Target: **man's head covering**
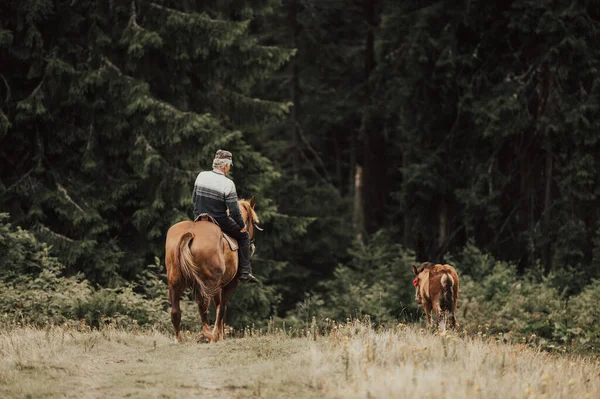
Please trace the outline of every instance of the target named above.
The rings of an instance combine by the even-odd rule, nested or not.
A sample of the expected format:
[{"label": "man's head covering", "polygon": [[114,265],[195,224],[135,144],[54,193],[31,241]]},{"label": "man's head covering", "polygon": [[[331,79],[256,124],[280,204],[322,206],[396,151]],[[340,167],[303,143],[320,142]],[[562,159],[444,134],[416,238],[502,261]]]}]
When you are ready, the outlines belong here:
[{"label": "man's head covering", "polygon": [[222,168],[228,165],[232,165],[232,153],[228,151],[224,150],[217,150],[215,157],[213,161],[213,169],[218,168]]}]

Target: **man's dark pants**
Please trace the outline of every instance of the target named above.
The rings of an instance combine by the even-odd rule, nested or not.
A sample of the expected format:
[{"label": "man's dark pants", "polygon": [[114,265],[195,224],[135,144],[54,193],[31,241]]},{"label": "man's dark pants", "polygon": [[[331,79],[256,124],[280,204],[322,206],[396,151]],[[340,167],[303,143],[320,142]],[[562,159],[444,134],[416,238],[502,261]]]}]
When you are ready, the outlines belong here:
[{"label": "man's dark pants", "polygon": [[248,231],[241,232],[241,227],[230,217],[224,217],[222,218],[216,218],[216,220],[223,232],[238,240],[239,250],[238,252],[239,256],[239,268],[241,274],[251,273],[250,256],[250,240]]}]

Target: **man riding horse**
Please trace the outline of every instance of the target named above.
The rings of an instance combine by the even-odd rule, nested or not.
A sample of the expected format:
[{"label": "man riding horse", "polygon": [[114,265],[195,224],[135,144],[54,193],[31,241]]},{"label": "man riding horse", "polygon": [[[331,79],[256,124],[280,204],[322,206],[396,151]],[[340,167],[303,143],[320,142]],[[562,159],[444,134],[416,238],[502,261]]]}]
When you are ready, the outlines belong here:
[{"label": "man riding horse", "polygon": [[200,172],[196,178],[192,196],[194,207],[194,221],[201,214],[206,213],[214,218],[223,232],[238,240],[239,254],[240,282],[258,283],[258,281],[252,274],[250,259],[250,238],[239,208],[235,184],[232,180],[226,177],[232,165],[232,153],[224,150],[218,150],[213,161],[213,170]]}]

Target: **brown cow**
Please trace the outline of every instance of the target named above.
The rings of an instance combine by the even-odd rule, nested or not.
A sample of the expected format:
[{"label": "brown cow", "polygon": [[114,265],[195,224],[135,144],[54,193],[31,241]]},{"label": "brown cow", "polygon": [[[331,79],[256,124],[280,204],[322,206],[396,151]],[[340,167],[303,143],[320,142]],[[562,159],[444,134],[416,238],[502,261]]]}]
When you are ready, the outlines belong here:
[{"label": "brown cow", "polygon": [[455,269],[451,266],[447,264],[442,265],[425,262],[418,268],[413,265],[413,271],[416,276],[412,284],[416,287],[415,301],[422,304],[426,314],[428,327],[432,324],[431,309],[435,312],[438,324],[442,331],[445,332],[447,321],[451,329],[456,329],[457,326],[455,316],[459,290],[459,278]]}]

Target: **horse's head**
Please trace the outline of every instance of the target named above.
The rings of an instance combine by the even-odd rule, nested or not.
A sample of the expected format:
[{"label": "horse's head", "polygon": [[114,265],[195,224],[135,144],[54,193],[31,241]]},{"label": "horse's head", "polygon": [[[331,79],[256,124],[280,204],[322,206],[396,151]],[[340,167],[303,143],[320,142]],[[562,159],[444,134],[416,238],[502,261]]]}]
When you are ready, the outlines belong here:
[{"label": "horse's head", "polygon": [[255,251],[255,247],[254,243],[256,230],[260,231],[264,230],[258,225],[259,219],[254,209],[256,204],[255,198],[253,197],[249,200],[239,200],[240,210],[243,218],[247,227],[250,238],[251,246],[251,256],[253,256]]}]

